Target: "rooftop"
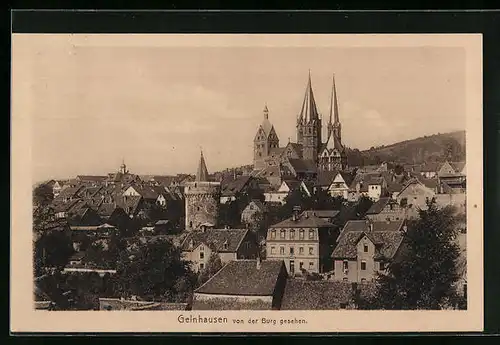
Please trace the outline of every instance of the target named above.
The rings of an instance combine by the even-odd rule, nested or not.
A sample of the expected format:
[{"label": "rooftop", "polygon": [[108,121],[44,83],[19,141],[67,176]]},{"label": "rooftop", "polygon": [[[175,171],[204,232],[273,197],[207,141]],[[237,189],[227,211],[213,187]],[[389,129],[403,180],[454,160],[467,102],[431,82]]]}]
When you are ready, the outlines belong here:
[{"label": "rooftop", "polygon": [[[189,233],[184,240],[181,247],[183,251],[189,251],[197,248],[201,244],[205,244],[213,250],[220,252],[236,252],[248,231],[247,229],[207,229],[204,231],[194,231]],[[227,248],[224,247],[224,243],[227,243]],[[192,242],[192,249],[190,246]]]},{"label": "rooftop", "polygon": [[284,268],[284,264],[282,261],[266,260],[261,261],[260,268],[257,268],[257,260],[238,260],[231,261],[227,264],[203,285],[194,291],[197,293],[220,295],[233,295],[256,296],[269,296],[273,295],[279,276]]}]

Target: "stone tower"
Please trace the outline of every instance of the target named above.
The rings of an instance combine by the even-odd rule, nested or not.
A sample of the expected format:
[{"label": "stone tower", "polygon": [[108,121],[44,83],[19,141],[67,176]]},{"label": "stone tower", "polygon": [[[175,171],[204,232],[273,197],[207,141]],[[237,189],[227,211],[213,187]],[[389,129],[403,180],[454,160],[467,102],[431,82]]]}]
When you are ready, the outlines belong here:
[{"label": "stone tower", "polygon": [[254,139],[254,169],[261,169],[265,167],[265,160],[270,154],[273,150],[279,147],[279,139],[273,126],[269,120],[269,112],[266,104],[263,112],[264,114],[264,118],[262,123],[259,127]]},{"label": "stone tower", "polygon": [[185,229],[188,231],[199,230],[202,225],[215,227],[217,225],[219,209],[220,193],[220,182],[215,182],[209,181],[209,176],[203,153],[201,154],[195,181],[193,182],[188,182],[185,187]]},{"label": "stone tower", "polygon": [[322,141],[321,137],[322,127],[321,120],[318,112],[313,93],[311,82],[311,76],[309,71],[308,82],[300,114],[298,115],[297,122],[297,143],[303,146],[303,159],[309,160],[313,160],[314,162],[318,162],[318,154],[322,145]]}]

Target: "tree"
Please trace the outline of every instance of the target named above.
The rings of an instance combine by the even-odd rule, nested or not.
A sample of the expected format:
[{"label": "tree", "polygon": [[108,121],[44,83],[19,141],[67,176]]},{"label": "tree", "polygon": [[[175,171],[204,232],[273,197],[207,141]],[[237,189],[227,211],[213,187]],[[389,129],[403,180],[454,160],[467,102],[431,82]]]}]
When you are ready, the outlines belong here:
[{"label": "tree", "polygon": [[147,242],[146,243],[122,252],[117,263],[117,273],[114,277],[113,282],[115,293],[116,295],[126,297],[134,295],[148,299],[153,299],[163,301],[177,301],[180,296],[184,296],[191,293],[196,281],[196,275],[190,270],[188,262],[181,259],[181,254],[180,249],[174,246],[170,241],[164,239]]},{"label": "tree", "polygon": [[37,186],[36,186],[33,191],[33,202],[34,206],[47,206],[52,202],[53,198],[53,191],[51,187],[49,185],[45,184],[41,184]]},{"label": "tree", "polygon": [[460,251],[456,241],[457,231],[455,226],[456,222],[452,209],[448,207],[440,209],[436,205],[435,200],[430,200],[427,205],[427,209],[418,211],[420,218],[410,224],[403,243],[403,249],[398,259],[389,265],[387,274],[379,274],[377,278],[378,289],[373,298],[366,303],[367,308],[374,309],[444,309],[457,301],[454,285],[459,279],[457,267]]},{"label": "tree", "polygon": [[200,273],[198,281],[199,285],[203,284],[207,281],[216,273],[223,267],[223,265],[219,255],[215,252],[213,252],[210,256],[206,266]]}]

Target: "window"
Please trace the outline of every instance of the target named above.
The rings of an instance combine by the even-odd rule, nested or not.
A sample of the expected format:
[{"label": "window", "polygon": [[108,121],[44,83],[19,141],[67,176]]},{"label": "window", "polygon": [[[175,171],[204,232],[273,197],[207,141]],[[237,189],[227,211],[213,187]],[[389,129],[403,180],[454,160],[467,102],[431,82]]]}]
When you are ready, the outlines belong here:
[{"label": "window", "polygon": [[299,232],[299,239],[303,240],[304,238],[304,231],[302,228]]},{"label": "window", "polygon": [[290,247],[289,251],[290,249],[290,255],[294,255],[294,248],[292,247]]},{"label": "window", "polygon": [[284,247],[280,247],[280,254],[283,255],[285,254],[285,248]]},{"label": "window", "polygon": [[276,237],[276,232],[277,231],[273,230],[271,232],[271,239],[275,239]]},{"label": "window", "polygon": [[361,281],[362,284],[365,284],[367,282],[366,278],[362,278]]},{"label": "window", "polygon": [[343,279],[344,282],[347,282],[348,280],[347,276],[346,278],[345,276]]},{"label": "window", "polygon": [[361,261],[361,270],[366,270],[366,261]]},{"label": "window", "polygon": [[200,207],[198,205],[197,210],[198,211],[200,211]]},{"label": "window", "polygon": [[314,239],[314,230],[309,230],[309,239]]},{"label": "window", "polygon": [[273,247],[275,246],[271,247],[271,254],[275,254],[275,247]]},{"label": "window", "polygon": [[343,261],[343,269],[344,271],[348,270],[348,261]]},{"label": "window", "polygon": [[309,247],[309,255],[313,255],[314,252],[314,248],[313,247]]},{"label": "window", "polygon": [[309,269],[312,269],[314,266],[314,262],[310,261],[309,264]]},{"label": "window", "polygon": [[290,230],[290,239],[294,239],[295,237],[295,230]]},{"label": "window", "polygon": [[380,262],[379,265],[379,270],[385,270],[386,266],[384,262]]},{"label": "window", "polygon": [[293,274],[295,273],[295,265],[293,260],[291,260],[290,263],[290,273]]},{"label": "window", "polygon": [[364,244],[363,249],[364,252],[368,252],[368,245],[366,244]]},{"label": "window", "polygon": [[304,253],[304,247],[300,247],[299,250],[299,254],[303,255]]},{"label": "window", "polygon": [[199,267],[201,268],[199,269],[204,269],[204,263],[200,263]]},{"label": "window", "polygon": [[204,252],[200,252],[199,254],[199,258],[202,259],[204,259]]},{"label": "window", "polygon": [[303,262],[299,262],[299,268],[302,272],[303,268],[304,263]]},{"label": "window", "polygon": [[342,309],[346,309],[347,307],[347,303],[340,303],[340,308]]},{"label": "window", "polygon": [[280,239],[285,239],[285,230],[281,230],[280,233]]}]

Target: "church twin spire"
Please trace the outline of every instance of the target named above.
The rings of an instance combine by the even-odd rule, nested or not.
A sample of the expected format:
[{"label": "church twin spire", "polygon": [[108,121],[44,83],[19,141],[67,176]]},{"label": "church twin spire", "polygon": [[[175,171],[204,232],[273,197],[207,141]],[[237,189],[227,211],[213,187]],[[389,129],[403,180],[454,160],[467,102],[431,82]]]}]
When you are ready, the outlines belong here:
[{"label": "church twin spire", "polygon": [[312,87],[310,70],[309,69],[308,81],[301,110],[297,119],[297,123],[308,123],[314,120],[319,120],[319,115],[313,93]]}]

